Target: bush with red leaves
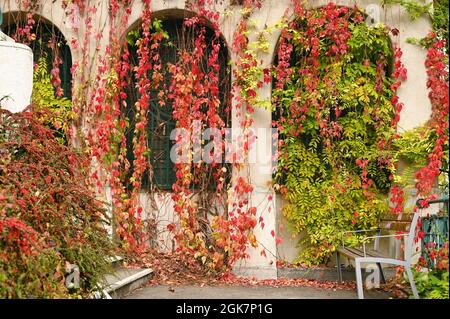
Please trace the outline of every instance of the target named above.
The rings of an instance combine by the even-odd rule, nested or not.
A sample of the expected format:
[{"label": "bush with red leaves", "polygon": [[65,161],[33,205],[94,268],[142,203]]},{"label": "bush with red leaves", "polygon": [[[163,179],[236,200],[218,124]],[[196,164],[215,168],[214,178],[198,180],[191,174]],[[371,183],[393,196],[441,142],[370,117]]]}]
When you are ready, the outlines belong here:
[{"label": "bush with red leaves", "polygon": [[[87,178],[90,165],[87,157],[70,147],[62,144],[56,139],[51,129],[42,125],[38,120],[42,114],[37,114],[28,109],[22,113],[12,114],[0,108],[0,298],[19,298],[66,297],[75,292],[79,295],[83,295],[92,290],[108,269],[108,263],[104,258],[111,254],[113,247],[104,226],[104,210],[100,202],[95,199]],[[74,263],[80,268],[81,278],[79,290],[69,291],[65,285],[65,265]]]}]

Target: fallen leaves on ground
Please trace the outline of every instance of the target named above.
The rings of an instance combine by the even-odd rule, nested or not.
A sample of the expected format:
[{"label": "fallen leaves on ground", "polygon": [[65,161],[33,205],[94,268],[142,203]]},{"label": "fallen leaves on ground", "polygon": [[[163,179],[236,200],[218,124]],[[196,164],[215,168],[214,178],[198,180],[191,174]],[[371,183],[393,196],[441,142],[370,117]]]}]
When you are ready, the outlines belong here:
[{"label": "fallen leaves on ground", "polygon": [[247,278],[239,277],[229,274],[227,278],[223,278],[219,281],[224,285],[226,285],[233,286],[231,285],[250,286],[269,286],[278,288],[279,287],[308,287],[325,289],[332,290],[354,290],[356,287],[354,282],[345,282],[341,284],[337,282],[327,281],[320,281],[311,279],[299,278],[287,278],[269,279],[265,279]]},{"label": "fallen leaves on ground", "polygon": [[147,285],[166,285],[170,286],[191,285],[203,287],[207,285],[224,286],[260,286],[283,287],[308,287],[332,290],[354,290],[356,287],[354,282],[345,282],[341,284],[337,282],[327,281],[323,281],[301,278],[289,278],[267,279],[262,280],[255,278],[245,278],[237,276],[228,271],[222,274],[215,274],[207,271],[207,269],[194,260],[194,261],[179,253],[164,253],[153,251],[140,256],[127,264],[128,267],[143,267],[150,268],[155,272]]},{"label": "fallen leaves on ground", "polygon": [[[276,288],[281,287],[308,287],[329,290],[356,290],[356,283],[353,281],[346,281],[341,284],[333,281],[324,281],[302,278],[288,278],[268,279],[246,278],[237,276],[228,271],[221,274],[215,274],[209,271],[202,265],[195,260],[180,253],[163,253],[155,251],[151,251],[137,257],[125,264],[128,267],[141,267],[150,268],[155,272],[146,286],[166,285],[169,286],[169,291],[176,292],[173,287],[187,285],[204,287],[205,286],[268,286]],[[389,293],[395,298],[407,298],[407,294],[404,283],[394,278],[377,290]]]},{"label": "fallen leaves on ground", "polygon": [[392,279],[387,281],[387,283],[382,286],[381,289],[385,292],[389,293],[394,297],[400,299],[406,299],[410,296],[407,290],[407,285],[405,282],[401,282],[398,278],[394,278]]},{"label": "fallen leaves on ground", "polygon": [[134,258],[134,259],[126,265],[129,267],[140,267],[151,268],[154,273],[149,282],[149,285],[167,285],[171,286],[184,285],[194,285],[209,284],[217,280],[218,276],[210,272],[202,265],[195,260],[190,259],[186,256],[180,253],[164,253],[155,251],[151,251],[147,253]]}]

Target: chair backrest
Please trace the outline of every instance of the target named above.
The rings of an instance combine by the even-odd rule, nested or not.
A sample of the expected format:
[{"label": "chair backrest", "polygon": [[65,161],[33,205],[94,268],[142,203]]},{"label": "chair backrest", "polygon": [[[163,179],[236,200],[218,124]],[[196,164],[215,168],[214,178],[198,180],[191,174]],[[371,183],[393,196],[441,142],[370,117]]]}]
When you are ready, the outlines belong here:
[{"label": "chair backrest", "polygon": [[395,214],[389,213],[385,214],[380,217],[380,229],[388,230],[392,231],[396,231],[403,234],[407,233],[408,234],[405,238],[404,255],[404,260],[410,262],[412,257],[414,246],[414,241],[416,228],[420,217],[420,212],[417,212],[413,214]]}]

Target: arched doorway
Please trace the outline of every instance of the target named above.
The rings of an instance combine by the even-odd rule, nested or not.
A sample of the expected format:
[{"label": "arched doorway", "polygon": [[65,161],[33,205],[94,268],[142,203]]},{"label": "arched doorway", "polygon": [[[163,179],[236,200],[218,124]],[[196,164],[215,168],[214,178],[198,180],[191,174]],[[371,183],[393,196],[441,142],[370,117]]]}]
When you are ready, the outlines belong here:
[{"label": "arched doorway", "polygon": [[[379,213],[388,206],[387,196],[392,182],[388,148],[396,131],[391,124],[396,112],[392,99],[396,93],[390,88],[393,81],[391,74],[393,52],[389,36],[389,30],[382,26],[367,26],[364,22],[364,17],[359,11],[331,4],[324,7],[300,13],[283,32],[274,61],[274,76],[272,92],[274,127],[278,128],[283,142],[280,148],[279,169],[274,179],[281,187],[286,204],[280,210],[291,227],[292,234],[300,236],[301,249],[296,256],[289,256],[290,261],[297,260],[308,263],[326,263],[341,239],[337,234],[343,229],[368,229],[377,223]],[[295,244],[287,242],[289,254]]]},{"label": "arched doorway", "polygon": [[54,81],[55,89],[55,93],[68,99],[71,99],[72,93],[72,76],[71,72],[72,62],[72,57],[70,48],[62,32],[50,21],[39,15],[22,12],[10,12],[5,15],[2,30],[3,32],[18,42],[23,42],[29,46],[33,52],[33,58],[35,65],[44,59],[47,66],[47,72],[50,74],[57,69],[57,73],[52,76],[59,78]]}]

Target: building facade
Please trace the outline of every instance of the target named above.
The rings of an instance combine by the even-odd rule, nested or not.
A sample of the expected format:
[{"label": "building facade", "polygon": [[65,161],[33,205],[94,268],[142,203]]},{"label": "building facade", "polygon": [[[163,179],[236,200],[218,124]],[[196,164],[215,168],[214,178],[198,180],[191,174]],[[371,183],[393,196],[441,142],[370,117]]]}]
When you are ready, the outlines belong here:
[{"label": "building facade", "polygon": [[[352,7],[357,3],[358,7],[366,12],[371,19],[385,24],[399,30],[399,36],[394,39],[403,51],[402,60],[408,71],[408,79],[402,85],[398,93],[400,99],[404,104],[399,124],[399,130],[407,130],[425,123],[430,118],[431,108],[426,86],[427,78],[425,66],[426,51],[415,45],[408,43],[407,38],[424,38],[431,28],[431,22],[424,16],[412,21],[405,9],[397,5],[383,5],[381,0],[336,0],[336,5]],[[260,164],[250,164],[248,168],[251,182],[254,186],[252,201],[259,203],[259,207],[263,207],[262,215],[265,221],[265,229],[255,228],[255,234],[260,244],[266,251],[266,256],[260,255],[261,248],[255,249],[249,247],[250,258],[236,264],[236,272],[246,275],[255,275],[261,278],[277,278],[277,258],[289,261],[294,260],[298,253],[297,238],[292,238],[281,211],[284,204],[281,195],[274,193],[270,186],[272,179],[271,171],[261,170]],[[81,52],[77,49],[76,44],[83,42],[83,26],[76,19],[76,14],[68,15],[69,11],[78,9],[69,1],[54,1],[44,0],[33,5],[30,10],[46,24],[56,27],[66,40],[71,62],[82,60]],[[155,193],[141,192],[142,205],[146,207],[144,217],[158,219],[159,244],[161,249],[172,250],[174,243],[171,233],[166,231],[168,225],[177,221],[173,208],[170,189]],[[221,13],[219,27],[223,41],[227,48],[231,68],[235,67],[235,57],[230,49],[236,29],[242,17],[242,5],[237,1],[223,0],[212,3],[214,10]],[[291,0],[263,0],[261,9],[253,11],[251,18],[255,25],[255,30],[262,30],[267,26],[274,26],[287,14],[294,9]],[[109,42],[110,26],[108,22],[108,1],[92,0],[92,6],[96,8],[90,14],[95,29],[103,35],[97,44],[91,46],[90,56],[104,52]],[[180,0],[152,0],[151,5],[153,16],[163,21],[170,19],[179,19],[195,13],[188,11],[186,1]],[[0,6],[4,12],[2,30],[19,19],[26,19],[23,10],[23,2],[15,0],[0,0]],[[270,67],[274,62],[281,31],[275,28],[268,34],[269,46],[267,53],[260,55],[262,67]],[[131,11],[123,37],[131,30],[139,25],[143,9],[141,1],[132,1]],[[258,107],[253,114],[254,127],[271,129],[272,125],[272,115],[270,111]],[[270,101],[272,89],[269,85],[261,88],[258,93],[260,97]],[[325,0],[308,0],[306,5],[310,8],[318,8],[330,2]],[[273,228],[283,240],[277,245],[276,238],[269,233]],[[240,124],[232,114],[231,126],[235,127]],[[270,136],[266,136],[266,145],[271,143]],[[105,197],[110,196],[108,188],[105,188]],[[271,193],[273,200],[267,200]],[[70,83],[69,72],[66,80]]]}]

